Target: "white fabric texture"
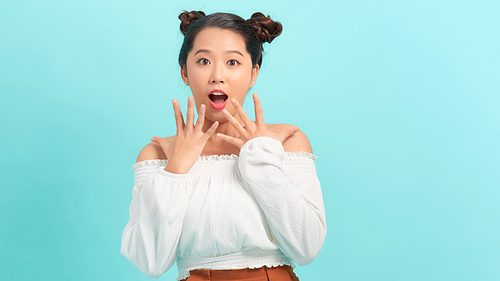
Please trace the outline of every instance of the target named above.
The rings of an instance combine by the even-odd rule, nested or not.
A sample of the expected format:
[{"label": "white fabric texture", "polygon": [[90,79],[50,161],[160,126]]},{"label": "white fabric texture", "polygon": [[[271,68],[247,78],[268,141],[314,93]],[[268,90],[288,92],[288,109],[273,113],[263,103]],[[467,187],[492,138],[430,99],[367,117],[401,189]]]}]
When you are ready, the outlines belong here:
[{"label": "white fabric texture", "polygon": [[177,261],[179,273],[178,280],[188,277],[190,270],[203,268],[222,269],[254,268],[284,265],[295,266],[294,262],[304,265],[313,261],[322,247],[326,233],[325,213],[320,184],[316,174],[313,154],[302,152],[285,152],[280,142],[268,137],[257,137],[244,144],[239,155],[201,156],[187,174],[175,174],[164,171],[168,160],[148,160],[134,164],[135,177],[132,202],[130,206],[130,218],[122,234],[121,253],[126,257],[147,276],[156,278],[163,274]]}]

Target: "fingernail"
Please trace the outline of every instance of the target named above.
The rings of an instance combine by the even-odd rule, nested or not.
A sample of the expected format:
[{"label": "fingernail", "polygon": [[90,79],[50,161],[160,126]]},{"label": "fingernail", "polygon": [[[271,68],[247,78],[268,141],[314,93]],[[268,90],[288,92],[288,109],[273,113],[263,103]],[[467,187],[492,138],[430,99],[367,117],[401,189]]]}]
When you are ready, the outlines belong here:
[{"label": "fingernail", "polygon": [[234,98],[232,98],[231,101],[234,105],[236,103],[236,99]]}]

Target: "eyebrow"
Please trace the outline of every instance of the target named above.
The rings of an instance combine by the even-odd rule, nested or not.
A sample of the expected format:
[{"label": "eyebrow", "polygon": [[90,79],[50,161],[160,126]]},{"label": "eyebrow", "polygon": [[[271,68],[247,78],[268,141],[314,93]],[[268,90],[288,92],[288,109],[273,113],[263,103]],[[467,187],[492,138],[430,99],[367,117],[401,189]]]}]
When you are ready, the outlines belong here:
[{"label": "eyebrow", "polygon": [[[196,51],[194,55],[197,55],[199,53],[206,53],[210,54],[211,52],[210,50],[204,49],[200,49]],[[243,57],[245,56],[239,51],[237,50],[229,50],[225,53],[233,53],[238,54]]]}]

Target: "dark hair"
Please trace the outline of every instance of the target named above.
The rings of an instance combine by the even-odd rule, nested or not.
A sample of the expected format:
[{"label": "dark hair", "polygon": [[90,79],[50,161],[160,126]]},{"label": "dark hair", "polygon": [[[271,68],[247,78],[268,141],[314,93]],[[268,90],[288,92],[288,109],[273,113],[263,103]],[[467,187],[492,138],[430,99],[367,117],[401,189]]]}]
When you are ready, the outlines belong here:
[{"label": "dark hair", "polygon": [[236,15],[228,13],[214,13],[207,16],[201,11],[194,11],[188,12],[186,11],[179,15],[181,22],[180,26],[181,32],[185,35],[179,56],[179,66],[185,67],[188,54],[193,48],[194,40],[199,32],[205,28],[212,27],[231,30],[241,35],[245,40],[247,51],[251,55],[252,65],[260,67],[262,62],[262,53],[263,49],[262,44],[265,42],[271,43],[273,39],[280,35],[282,31],[282,27],[281,23],[273,21],[269,16],[265,16],[261,12],[254,13],[250,19],[246,20]]}]

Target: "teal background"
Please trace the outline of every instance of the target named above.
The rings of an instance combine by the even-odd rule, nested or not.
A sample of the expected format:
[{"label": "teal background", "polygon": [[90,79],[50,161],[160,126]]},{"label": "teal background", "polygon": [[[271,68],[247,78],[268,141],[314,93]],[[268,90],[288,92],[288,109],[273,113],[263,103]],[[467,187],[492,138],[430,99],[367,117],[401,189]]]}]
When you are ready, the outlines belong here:
[{"label": "teal background", "polygon": [[[314,263],[296,270],[302,281],[323,280],[500,280],[500,26],[498,1],[245,1],[87,1],[1,1],[0,6],[0,116],[1,123],[0,280],[150,280],[119,253],[121,233],[127,221],[133,181],[131,166],[141,148],[155,135],[167,136],[175,133],[171,99],[178,98],[184,105],[190,92],[182,82],[176,61],[182,38],[177,17],[182,10],[201,9],[208,13],[219,11],[235,12],[248,19],[254,11],[261,11],[284,24],[284,33],[270,45],[266,45],[263,66],[254,90],[261,96],[266,122],[297,124],[309,137],[318,158],[316,162],[326,205],[328,232],[324,246]],[[174,280],[178,270],[174,268],[161,276],[159,280]],[[251,111],[253,107],[247,98],[246,110]]]}]

